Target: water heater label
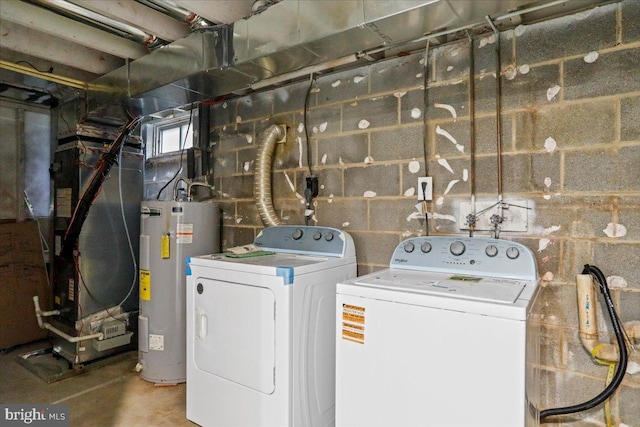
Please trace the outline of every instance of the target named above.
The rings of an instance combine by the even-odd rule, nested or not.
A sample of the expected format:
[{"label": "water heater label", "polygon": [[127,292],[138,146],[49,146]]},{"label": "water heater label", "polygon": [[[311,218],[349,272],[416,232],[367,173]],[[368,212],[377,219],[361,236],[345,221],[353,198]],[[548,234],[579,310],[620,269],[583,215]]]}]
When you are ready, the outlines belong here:
[{"label": "water heater label", "polygon": [[150,270],[139,270],[139,280],[140,298],[143,300],[149,301],[151,296],[150,283]]},{"label": "water heater label", "polygon": [[160,351],[164,351],[164,335],[149,334],[149,349],[151,350]]},{"label": "water heater label", "polygon": [[343,304],[342,323],[342,339],[360,344],[364,344],[365,334],[365,308],[348,304]]},{"label": "water heater label", "polygon": [[177,244],[191,244],[193,241],[193,233],[194,229],[193,224],[179,223],[177,226]]}]

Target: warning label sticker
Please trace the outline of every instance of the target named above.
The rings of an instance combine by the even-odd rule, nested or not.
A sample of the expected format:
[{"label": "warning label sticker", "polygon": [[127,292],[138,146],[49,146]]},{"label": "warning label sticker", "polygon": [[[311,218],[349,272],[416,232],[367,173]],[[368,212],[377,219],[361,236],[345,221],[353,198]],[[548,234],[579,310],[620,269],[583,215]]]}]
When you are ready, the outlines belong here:
[{"label": "warning label sticker", "polygon": [[143,300],[150,301],[150,270],[139,270],[139,284],[140,298]]},{"label": "warning label sticker", "polygon": [[177,244],[191,244],[193,241],[193,228],[194,230],[193,224],[185,224],[187,223],[182,224],[178,223],[177,226],[177,233],[176,231],[177,239]]},{"label": "warning label sticker", "polygon": [[342,339],[360,344],[364,344],[365,336],[365,308],[363,307],[347,304],[343,304],[342,315]]}]

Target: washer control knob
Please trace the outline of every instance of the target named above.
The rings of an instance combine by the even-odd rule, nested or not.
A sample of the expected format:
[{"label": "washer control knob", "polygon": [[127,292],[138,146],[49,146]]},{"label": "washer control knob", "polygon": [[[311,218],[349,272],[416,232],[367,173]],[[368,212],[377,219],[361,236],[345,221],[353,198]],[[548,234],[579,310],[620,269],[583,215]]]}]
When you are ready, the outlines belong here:
[{"label": "washer control knob", "polygon": [[302,229],[298,228],[293,231],[293,235],[292,236],[294,240],[299,240],[303,235],[304,234]]},{"label": "washer control knob", "polygon": [[425,242],[421,245],[421,251],[424,253],[429,253],[432,249],[431,243]]},{"label": "washer control knob", "polygon": [[315,234],[314,232],[313,239],[316,240],[320,240],[322,236],[321,232],[316,232]]},{"label": "washer control knob", "polygon": [[494,245],[488,245],[485,250],[486,255],[490,257],[495,257],[498,253],[498,248]]},{"label": "washer control knob", "polygon": [[332,241],[334,238],[334,234],[332,232],[328,232],[325,236],[325,240],[328,241]]},{"label": "washer control knob", "polygon": [[516,259],[520,255],[519,250],[515,247],[511,246],[506,250],[506,254],[508,258],[512,259]]},{"label": "washer control knob", "polygon": [[455,241],[451,243],[450,247],[450,251],[454,256],[458,256],[462,255],[465,251],[465,246],[463,242],[459,241]]},{"label": "washer control knob", "polygon": [[405,252],[410,253],[414,251],[415,247],[415,246],[412,242],[408,242],[404,244],[403,248]]}]

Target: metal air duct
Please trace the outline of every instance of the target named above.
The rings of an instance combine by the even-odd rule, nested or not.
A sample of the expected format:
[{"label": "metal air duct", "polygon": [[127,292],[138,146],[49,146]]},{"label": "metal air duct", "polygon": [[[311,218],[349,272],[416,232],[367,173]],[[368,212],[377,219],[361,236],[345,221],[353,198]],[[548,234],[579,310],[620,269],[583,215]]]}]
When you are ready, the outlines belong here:
[{"label": "metal air duct", "polygon": [[368,52],[379,51],[419,39],[426,40],[425,35],[450,33],[469,25],[483,24],[487,15],[494,16],[499,23],[513,25],[523,22],[523,17],[511,11],[526,11],[525,7],[530,6],[539,15],[541,6],[563,7],[563,14],[603,2],[598,0],[578,1],[557,0],[553,1],[513,0],[472,1],[462,0],[339,0],[285,0],[272,5],[261,13],[234,23],[201,30],[176,41],[95,80],[89,92],[89,110],[96,113],[110,105],[119,105],[140,116],[231,93],[243,93],[262,81],[326,62],[328,67],[337,58],[353,55],[364,62]]}]

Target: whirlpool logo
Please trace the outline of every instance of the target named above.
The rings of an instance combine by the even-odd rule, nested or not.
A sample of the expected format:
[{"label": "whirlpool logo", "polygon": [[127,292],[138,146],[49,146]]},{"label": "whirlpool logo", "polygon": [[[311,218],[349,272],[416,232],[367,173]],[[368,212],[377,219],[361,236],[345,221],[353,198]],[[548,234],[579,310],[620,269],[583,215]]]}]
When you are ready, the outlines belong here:
[{"label": "whirlpool logo", "polygon": [[0,405],[0,426],[18,426],[22,425],[54,427],[69,427],[69,404],[45,405],[29,405],[11,404],[9,405]]}]

